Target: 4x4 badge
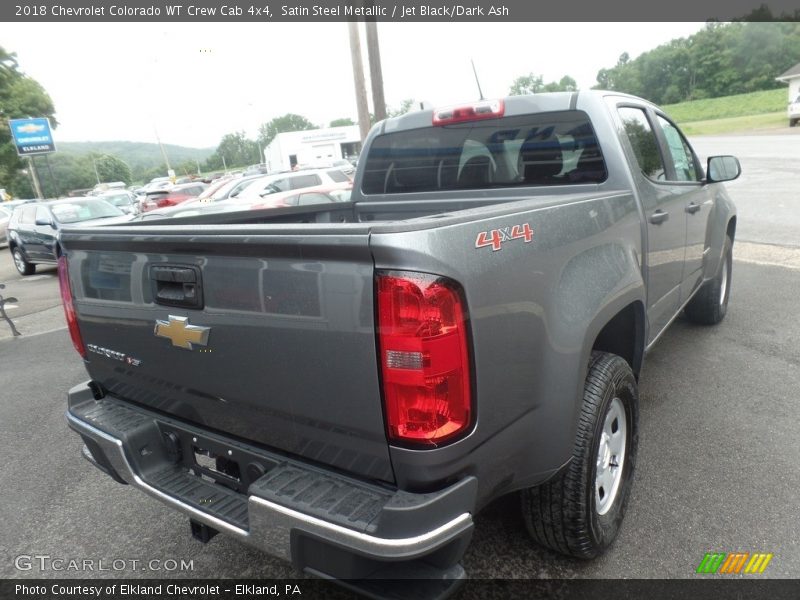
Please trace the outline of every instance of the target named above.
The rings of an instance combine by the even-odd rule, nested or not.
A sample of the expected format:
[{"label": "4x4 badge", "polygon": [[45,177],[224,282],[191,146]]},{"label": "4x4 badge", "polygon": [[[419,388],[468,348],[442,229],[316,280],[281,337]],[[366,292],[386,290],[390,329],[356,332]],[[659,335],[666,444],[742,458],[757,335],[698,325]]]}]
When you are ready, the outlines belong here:
[{"label": "4x4 badge", "polygon": [[498,251],[502,249],[502,244],[505,242],[521,239],[526,243],[532,242],[533,231],[529,223],[524,224],[516,225],[493,230],[480,232],[477,237],[475,244],[475,249],[491,246],[493,251]]},{"label": "4x4 badge", "polygon": [[180,317],[169,315],[167,321],[157,320],[154,332],[156,336],[166,338],[171,340],[173,345],[184,349],[193,350],[193,344],[207,346],[210,332],[210,327],[197,326],[188,324],[188,317]]}]

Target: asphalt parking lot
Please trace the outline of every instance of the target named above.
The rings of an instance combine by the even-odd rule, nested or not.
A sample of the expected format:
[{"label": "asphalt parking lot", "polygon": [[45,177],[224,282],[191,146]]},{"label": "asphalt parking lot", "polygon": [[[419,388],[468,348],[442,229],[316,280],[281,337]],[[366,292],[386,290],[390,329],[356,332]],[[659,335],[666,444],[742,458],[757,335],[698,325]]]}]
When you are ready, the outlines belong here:
[{"label": "asphalt parking lot", "polygon": [[[591,563],[571,560],[534,546],[526,536],[516,496],[499,499],[477,516],[475,536],[463,563],[471,578],[690,578],[706,552],[766,552],[775,554],[764,577],[796,578],[800,572],[800,514],[796,492],[800,487],[799,403],[800,377],[800,205],[786,182],[788,166],[779,142],[745,138],[705,138],[694,141],[700,154],[723,152],[740,155],[746,175],[729,187],[740,210],[731,299],[726,319],[717,327],[698,327],[679,318],[647,357],[641,379],[640,446],[636,480],[623,529],[611,551]],[[43,269],[41,278],[23,282],[14,272],[7,249],[0,250],[0,281],[8,285],[1,293],[19,298],[9,312],[23,334],[14,340],[0,320],[0,433],[4,458],[0,463],[0,502],[6,515],[0,550],[0,577],[163,577],[284,579],[298,575],[287,565],[220,535],[205,546],[191,539],[186,519],[154,500],[117,484],[79,458],[81,444],[64,421],[66,390],[85,379],[85,372],[63,325],[54,269]],[[126,562],[125,569],[90,573],[21,568],[17,557],[30,555]],[[192,569],[145,569],[132,567],[156,560],[192,561]]]}]

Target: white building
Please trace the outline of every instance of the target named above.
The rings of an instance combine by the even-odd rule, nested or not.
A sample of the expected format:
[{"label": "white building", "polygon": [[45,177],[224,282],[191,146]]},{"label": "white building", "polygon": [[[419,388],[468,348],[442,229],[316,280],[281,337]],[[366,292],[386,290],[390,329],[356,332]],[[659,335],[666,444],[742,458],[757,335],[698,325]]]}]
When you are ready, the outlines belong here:
[{"label": "white building", "polygon": [[272,142],[263,150],[265,163],[269,171],[290,170],[294,165],[307,166],[319,166],[330,165],[333,161],[357,157],[361,148],[360,132],[357,125],[321,129],[281,133],[276,135]]},{"label": "white building", "polygon": [[800,62],[775,79],[789,85],[788,96],[789,102],[794,101],[800,94]]}]

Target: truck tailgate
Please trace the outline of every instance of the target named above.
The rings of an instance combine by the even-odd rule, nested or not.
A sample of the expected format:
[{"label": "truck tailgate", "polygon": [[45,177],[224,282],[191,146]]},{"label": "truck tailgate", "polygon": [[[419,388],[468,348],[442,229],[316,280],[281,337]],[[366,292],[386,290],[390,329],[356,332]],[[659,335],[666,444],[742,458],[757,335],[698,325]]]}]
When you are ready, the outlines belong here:
[{"label": "truck tailgate", "polygon": [[72,230],[61,235],[91,378],[111,394],[217,431],[373,479],[393,481],[383,419],[377,363],[373,306],[373,260],[368,246],[370,233],[364,226],[343,225],[327,235],[284,226],[280,234],[270,235],[260,228],[171,227],[140,227],[117,230]]}]

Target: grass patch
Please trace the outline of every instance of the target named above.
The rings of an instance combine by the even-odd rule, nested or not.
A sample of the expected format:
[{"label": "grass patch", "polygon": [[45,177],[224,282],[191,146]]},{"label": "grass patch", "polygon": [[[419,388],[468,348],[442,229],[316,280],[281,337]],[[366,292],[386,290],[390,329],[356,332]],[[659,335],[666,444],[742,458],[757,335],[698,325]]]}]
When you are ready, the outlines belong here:
[{"label": "grass patch", "polygon": [[711,135],[727,133],[784,128],[788,126],[788,118],[785,111],[764,114],[743,116],[678,123],[685,134],[690,136],[703,135]]},{"label": "grass patch", "polygon": [[779,89],[762,91],[717,98],[689,101],[681,103],[663,106],[664,110],[674,119],[681,124],[692,122],[727,119],[737,117],[744,117],[785,111],[788,100],[787,91],[784,87]]}]

